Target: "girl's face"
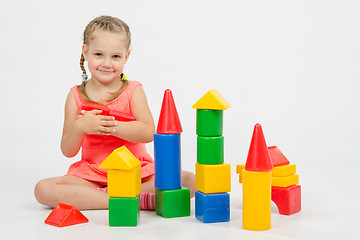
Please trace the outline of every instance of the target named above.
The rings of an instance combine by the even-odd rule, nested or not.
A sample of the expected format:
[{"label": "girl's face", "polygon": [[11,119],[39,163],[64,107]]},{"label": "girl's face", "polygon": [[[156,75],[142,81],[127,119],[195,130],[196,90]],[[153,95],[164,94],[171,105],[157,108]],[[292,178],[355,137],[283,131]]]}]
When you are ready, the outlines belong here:
[{"label": "girl's face", "polygon": [[88,68],[92,75],[92,79],[106,85],[111,83],[119,77],[123,71],[124,66],[128,59],[130,52],[127,48],[123,35],[118,33],[113,33],[105,31],[100,30],[96,30],[93,34],[93,38],[88,45],[83,44],[83,53],[84,57],[88,62]]}]

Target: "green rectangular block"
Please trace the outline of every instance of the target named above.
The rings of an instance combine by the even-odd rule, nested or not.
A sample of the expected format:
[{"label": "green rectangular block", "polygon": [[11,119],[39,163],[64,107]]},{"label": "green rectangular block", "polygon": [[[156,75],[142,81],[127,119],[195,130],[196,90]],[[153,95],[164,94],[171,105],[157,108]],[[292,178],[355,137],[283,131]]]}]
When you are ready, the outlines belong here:
[{"label": "green rectangular block", "polygon": [[199,136],[222,136],[223,130],[223,110],[215,110],[197,109],[196,130],[196,134]]},{"label": "green rectangular block", "polygon": [[224,163],[224,138],[223,136],[215,137],[206,137],[198,136],[197,139],[197,163],[202,164],[220,164]]},{"label": "green rectangular block", "polygon": [[157,214],[165,218],[170,218],[179,217],[190,216],[190,189],[184,188],[180,188],[182,189],[164,190],[155,189],[155,198],[156,214]]},{"label": "green rectangular block", "polygon": [[137,226],[138,223],[140,218],[140,207],[139,194],[137,197],[133,198],[117,198],[113,197],[109,198],[109,226]]}]

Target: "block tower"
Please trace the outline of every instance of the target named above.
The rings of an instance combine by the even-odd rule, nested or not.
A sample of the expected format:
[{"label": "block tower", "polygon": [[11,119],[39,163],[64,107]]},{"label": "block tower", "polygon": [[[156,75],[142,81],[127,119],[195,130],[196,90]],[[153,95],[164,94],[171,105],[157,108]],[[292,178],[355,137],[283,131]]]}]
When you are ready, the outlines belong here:
[{"label": "block tower", "polygon": [[277,206],[280,214],[285,215],[290,215],[299,212],[301,209],[301,187],[302,186],[298,185],[299,181],[299,175],[295,174],[296,172],[296,165],[290,163],[280,150],[275,146],[268,147],[271,161],[273,166],[272,175],[272,200]]},{"label": "block tower", "polygon": [[245,166],[237,167],[242,169],[237,169],[242,177],[243,189],[243,229],[258,231],[267,230],[271,228],[271,172],[273,167],[270,160],[270,157],[261,126],[260,124],[255,124],[254,130],[247,159]]},{"label": "block tower", "polygon": [[160,114],[156,133],[154,135],[154,147],[155,169],[155,206],[156,214],[166,218],[180,217],[185,216],[190,216],[190,190],[181,186],[181,135],[182,129],[171,90],[167,89],[165,91]]},{"label": "block tower", "polygon": [[215,88],[209,91],[192,106],[197,109],[196,131],[197,137],[197,152],[196,175],[195,211],[195,217],[200,221],[204,223],[225,222],[230,221],[230,197],[229,193],[231,190],[231,172],[229,164],[224,163],[224,137],[222,136],[223,130],[223,111],[231,106],[225,99]]},{"label": "block tower", "polygon": [[137,226],[140,218],[140,208],[139,195],[141,191],[141,164],[137,158],[124,146],[122,146],[111,153],[99,166],[98,168],[107,169],[109,205],[109,226]]}]

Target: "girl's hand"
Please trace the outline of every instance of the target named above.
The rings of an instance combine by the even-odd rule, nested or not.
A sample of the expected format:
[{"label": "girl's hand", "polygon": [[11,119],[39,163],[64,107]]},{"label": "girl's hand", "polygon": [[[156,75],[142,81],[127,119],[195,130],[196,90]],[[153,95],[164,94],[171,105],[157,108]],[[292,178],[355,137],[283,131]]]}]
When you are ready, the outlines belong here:
[{"label": "girl's hand", "polygon": [[115,128],[117,125],[117,121],[115,121],[115,117],[111,116],[107,116],[101,115],[99,114],[103,111],[101,110],[97,110],[87,111],[83,110],[81,111],[82,115],[78,115],[77,118],[76,123],[78,127],[83,134],[93,134],[110,135],[114,133],[115,132]]}]

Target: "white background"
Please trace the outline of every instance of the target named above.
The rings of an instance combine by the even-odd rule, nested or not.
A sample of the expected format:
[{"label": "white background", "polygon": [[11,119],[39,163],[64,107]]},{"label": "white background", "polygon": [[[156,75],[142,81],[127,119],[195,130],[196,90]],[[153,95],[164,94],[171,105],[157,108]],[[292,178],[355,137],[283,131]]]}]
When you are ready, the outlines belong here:
[{"label": "white background", "polygon": [[[360,118],[360,2],[355,0],[336,0],[216,1],[120,1],[34,1],[8,1],[0,3],[0,71],[1,83],[0,106],[1,115],[0,158],[2,162],[0,178],[2,184],[0,224],[1,233],[21,236],[25,239],[47,239],[51,236],[61,239],[68,238],[136,239],[153,237],[159,239],[166,237],[179,238],[190,237],[208,239],[220,237],[250,239],[264,237],[268,239],[353,239],[359,236],[360,192],[359,176]],[[152,212],[142,212],[141,224],[136,228],[108,228],[106,211],[85,211],[90,223],[59,230],[43,223],[51,210],[37,204],[33,195],[33,187],[39,179],[65,174],[69,165],[80,158],[68,159],[62,156],[59,148],[62,129],[64,101],[70,88],[82,81],[79,63],[82,41],[82,32],[89,21],[98,15],[113,15],[127,22],[132,32],[132,53],[124,71],[130,80],[142,81],[156,124],[158,120],[164,90],[170,88],[173,93],[184,131],[182,135],[182,169],[194,172],[196,157],[195,111],[191,106],[209,90],[216,88],[233,106],[224,112],[225,160],[232,165],[232,199],[231,222],[218,224],[202,224],[193,217],[165,220]],[[297,168],[302,188],[303,211],[290,217],[279,215],[274,204],[272,208],[272,229],[265,232],[249,232],[241,228],[242,202],[241,185],[237,183],[236,164],[245,163],[253,129],[256,122],[262,125],[268,146],[276,145]],[[153,145],[148,144],[149,153],[153,154]]]}]

